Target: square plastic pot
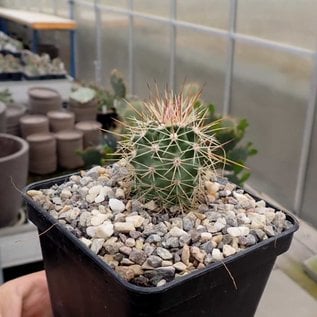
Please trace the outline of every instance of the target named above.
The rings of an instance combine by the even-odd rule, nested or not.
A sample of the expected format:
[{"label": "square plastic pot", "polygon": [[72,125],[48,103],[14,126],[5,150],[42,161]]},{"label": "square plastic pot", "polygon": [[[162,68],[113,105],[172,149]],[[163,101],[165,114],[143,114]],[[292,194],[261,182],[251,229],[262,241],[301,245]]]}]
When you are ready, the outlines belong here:
[{"label": "square plastic pot", "polygon": [[[51,299],[55,317],[85,317],[89,316],[128,317],[173,317],[200,317],[204,316],[215,317],[238,316],[249,317],[254,316],[258,304],[277,256],[288,250],[294,233],[298,228],[298,221],[286,211],[287,219],[294,224],[290,229],[275,237],[263,241],[220,262],[214,263],[205,268],[194,272],[160,287],[147,288],[134,285],[124,280],[109,266],[91,251],[44,210],[39,207],[31,198],[24,194],[29,218],[38,228]],[[69,176],[33,183],[24,190],[47,188],[65,181]]]}]

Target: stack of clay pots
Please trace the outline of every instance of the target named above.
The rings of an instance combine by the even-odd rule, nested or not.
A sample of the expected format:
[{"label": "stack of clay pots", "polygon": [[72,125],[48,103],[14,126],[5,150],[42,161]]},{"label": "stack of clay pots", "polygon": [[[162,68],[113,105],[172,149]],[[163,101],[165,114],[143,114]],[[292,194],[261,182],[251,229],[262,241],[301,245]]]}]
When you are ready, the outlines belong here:
[{"label": "stack of clay pots", "polygon": [[83,161],[79,154],[79,152],[83,150],[83,132],[76,130],[66,130],[62,131],[58,131],[55,135],[57,142],[57,146],[58,160],[59,164],[62,168],[69,169],[74,169],[80,167],[84,165]]},{"label": "stack of clay pots", "polygon": [[13,135],[20,136],[20,125],[19,121],[22,116],[26,114],[26,108],[23,104],[19,104],[13,103],[7,106],[6,115],[6,133]]},{"label": "stack of clay pots", "polygon": [[41,114],[46,115],[48,111],[59,110],[62,108],[62,99],[59,93],[55,90],[51,88],[45,87],[33,87],[28,90],[29,104],[29,112],[32,114]]},{"label": "stack of clay pots", "polygon": [[47,113],[47,116],[49,120],[50,130],[53,132],[57,132],[65,130],[70,130],[74,129],[75,120],[75,116],[74,113],[66,111],[51,111]]},{"label": "stack of clay pots", "polygon": [[34,134],[43,133],[48,133],[49,131],[49,122],[47,116],[43,115],[33,114],[29,115],[26,115],[21,117],[19,121],[20,123],[20,128],[22,137],[25,139],[30,135]]},{"label": "stack of clay pots", "polygon": [[101,142],[102,135],[101,130],[102,124],[96,121],[82,121],[80,122],[79,122],[75,125],[76,129],[82,132],[83,134],[83,143],[84,149],[95,146],[99,145]]},{"label": "stack of clay pots", "polygon": [[75,92],[71,95],[69,99],[69,103],[68,107],[71,112],[75,113],[75,120],[76,122],[92,120],[92,121],[96,120],[97,116],[98,104],[97,100],[95,96],[95,92],[88,88],[81,88],[80,91],[83,95],[88,94],[87,98],[75,98],[79,96]]},{"label": "stack of clay pots", "polygon": [[26,140],[28,141],[30,150],[30,154],[29,171],[34,174],[43,175],[55,172],[57,168],[56,142],[54,135],[50,133],[39,133],[35,134],[27,135]]}]

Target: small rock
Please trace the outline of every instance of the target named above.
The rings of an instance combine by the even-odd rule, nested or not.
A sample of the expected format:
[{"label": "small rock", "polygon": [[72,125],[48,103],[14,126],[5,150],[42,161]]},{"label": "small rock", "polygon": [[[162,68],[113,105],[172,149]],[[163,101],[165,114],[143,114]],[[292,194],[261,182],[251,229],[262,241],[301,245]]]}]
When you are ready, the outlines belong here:
[{"label": "small rock", "polygon": [[119,249],[120,252],[125,255],[129,256],[132,251],[132,248],[131,248],[127,246],[121,246]]},{"label": "small rock", "polygon": [[223,246],[223,255],[226,257],[230,256],[236,253],[236,249],[231,246],[227,244],[226,244],[224,245]]},{"label": "small rock", "polygon": [[129,233],[130,231],[134,231],[135,229],[134,224],[131,222],[116,222],[114,225],[114,230],[117,232],[125,233]]},{"label": "small rock", "polygon": [[105,239],[100,238],[96,238],[95,240],[94,238],[90,247],[90,248],[95,254],[99,254],[98,253],[102,247],[104,242],[105,242]]},{"label": "small rock", "polygon": [[125,205],[122,201],[115,198],[110,198],[109,201],[109,206],[111,210],[115,213],[119,213],[124,211],[125,209]]},{"label": "small rock", "polygon": [[89,248],[91,246],[92,242],[91,240],[84,237],[81,237],[79,240],[83,243]]},{"label": "small rock", "polygon": [[190,250],[189,246],[185,244],[183,247],[181,257],[182,262],[187,266],[188,266],[190,262],[189,263],[190,255]]},{"label": "small rock", "polygon": [[206,252],[195,246],[193,246],[190,248],[190,252],[191,254],[197,261],[202,262],[203,262],[206,255]]},{"label": "small rock", "polygon": [[177,271],[184,271],[188,268],[187,267],[183,262],[176,262],[178,263],[174,263],[173,266]]},{"label": "small rock", "polygon": [[256,239],[254,235],[250,234],[246,235],[248,236],[240,236],[239,239],[239,244],[247,247],[256,244]]},{"label": "small rock", "polygon": [[194,222],[191,218],[187,217],[184,217],[183,220],[183,228],[185,231],[189,231],[193,229],[194,227]]},{"label": "small rock", "polygon": [[160,280],[156,285],[157,287],[164,286],[166,284],[166,280],[164,279]]},{"label": "small rock", "polygon": [[105,214],[98,213],[98,214],[92,217],[91,216],[90,222],[92,226],[96,226],[101,225],[106,219],[107,221],[108,216]]},{"label": "small rock", "polygon": [[169,234],[173,237],[179,237],[183,235],[186,235],[187,234],[186,231],[183,230],[178,227],[173,227],[169,232]]},{"label": "small rock", "polygon": [[212,236],[212,234],[208,232],[203,232],[202,231],[201,236],[200,238],[202,243],[206,242],[210,240],[211,240]]},{"label": "small rock", "polygon": [[273,226],[269,225],[270,226],[264,226],[263,230],[265,234],[269,237],[271,237],[275,236],[275,232],[274,231]]},{"label": "small rock", "polygon": [[151,267],[156,268],[161,266],[162,262],[162,258],[158,256],[152,255],[148,257],[147,262]]},{"label": "small rock", "polygon": [[163,245],[164,246],[168,248],[178,248],[179,246],[179,239],[176,237],[169,237],[171,238],[167,238]]},{"label": "small rock", "polygon": [[135,240],[136,239],[131,238],[127,238],[125,242],[125,245],[129,247],[134,247],[136,243]]},{"label": "small rock", "polygon": [[152,242],[156,243],[161,241],[162,239],[160,235],[156,234],[151,234],[146,240],[146,242],[150,243],[154,243]]},{"label": "small rock", "polygon": [[135,263],[142,265],[145,261],[147,258],[147,256],[145,252],[141,250],[137,249],[133,249],[130,253],[129,255],[129,259]]},{"label": "small rock", "polygon": [[170,260],[174,257],[173,256],[167,249],[160,247],[159,246],[156,250],[157,255],[163,259],[164,260]]},{"label": "small rock", "polygon": [[212,258],[216,261],[220,261],[224,259],[223,253],[218,249],[216,248],[214,248],[212,252]]},{"label": "small rock", "polygon": [[227,232],[233,237],[245,236],[249,234],[250,230],[249,228],[244,226],[239,226],[241,227],[231,227],[227,228]]},{"label": "small rock", "polygon": [[123,278],[128,281],[132,280],[135,276],[135,273],[133,269],[132,269],[128,266],[117,266],[115,269],[116,272]]},{"label": "small rock", "polygon": [[108,222],[108,223],[103,224],[96,227],[95,236],[99,238],[109,239],[112,235],[113,235],[114,231],[112,223]]},{"label": "small rock", "polygon": [[145,219],[144,217],[137,215],[134,215],[126,217],[126,222],[134,223],[133,224],[136,229],[137,228],[141,227]]}]

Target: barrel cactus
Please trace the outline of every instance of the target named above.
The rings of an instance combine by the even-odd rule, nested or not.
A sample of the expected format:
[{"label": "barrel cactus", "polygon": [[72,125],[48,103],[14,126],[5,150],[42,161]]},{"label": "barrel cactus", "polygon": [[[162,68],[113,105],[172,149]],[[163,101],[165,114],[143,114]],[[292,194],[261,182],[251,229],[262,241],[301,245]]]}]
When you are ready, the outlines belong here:
[{"label": "barrel cactus", "polygon": [[223,159],[218,153],[221,146],[210,132],[213,124],[203,125],[204,115],[201,109],[194,106],[200,94],[190,97],[185,97],[181,94],[177,95],[167,91],[164,95],[156,97],[153,101],[144,102],[141,120],[135,119],[134,124],[128,126],[121,144],[121,148],[125,157],[132,169],[134,193],[148,200],[153,200],[167,207],[178,205],[182,211],[192,207],[195,202],[204,190],[206,175],[212,173]]}]

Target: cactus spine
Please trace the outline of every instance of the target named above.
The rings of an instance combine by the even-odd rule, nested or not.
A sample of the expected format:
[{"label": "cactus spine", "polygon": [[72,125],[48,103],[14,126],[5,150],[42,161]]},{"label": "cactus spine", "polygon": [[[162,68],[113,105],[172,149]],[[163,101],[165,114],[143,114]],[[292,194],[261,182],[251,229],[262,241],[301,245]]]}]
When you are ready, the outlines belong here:
[{"label": "cactus spine", "polygon": [[164,96],[160,96],[149,102],[144,102],[144,112],[141,120],[134,119],[134,124],[127,127],[126,137],[121,143],[125,157],[132,167],[133,171],[133,183],[136,194],[148,200],[153,199],[167,207],[177,205],[183,210],[190,209],[204,186],[203,181],[204,175],[210,172],[221,159],[215,152],[218,152],[220,146],[212,135],[206,132],[211,129],[211,125],[203,126],[203,112],[195,107],[199,94],[186,98],[182,94],[176,95],[171,92],[165,92]]}]

